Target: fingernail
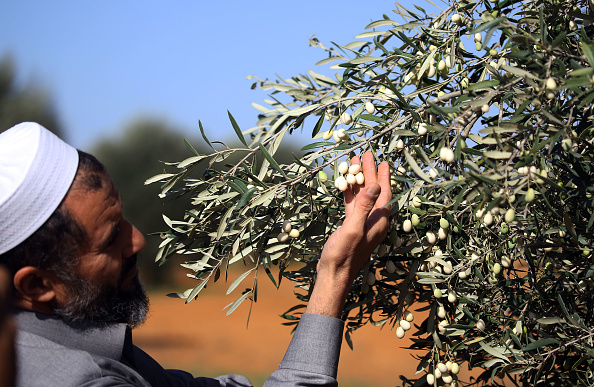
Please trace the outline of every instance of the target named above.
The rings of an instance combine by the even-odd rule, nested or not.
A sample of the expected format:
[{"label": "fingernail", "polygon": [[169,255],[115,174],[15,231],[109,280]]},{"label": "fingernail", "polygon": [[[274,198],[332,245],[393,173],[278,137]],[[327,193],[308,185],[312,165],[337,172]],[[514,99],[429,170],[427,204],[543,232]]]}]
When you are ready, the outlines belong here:
[{"label": "fingernail", "polygon": [[373,197],[378,197],[381,191],[381,187],[377,184],[372,184],[367,190],[368,194]]}]

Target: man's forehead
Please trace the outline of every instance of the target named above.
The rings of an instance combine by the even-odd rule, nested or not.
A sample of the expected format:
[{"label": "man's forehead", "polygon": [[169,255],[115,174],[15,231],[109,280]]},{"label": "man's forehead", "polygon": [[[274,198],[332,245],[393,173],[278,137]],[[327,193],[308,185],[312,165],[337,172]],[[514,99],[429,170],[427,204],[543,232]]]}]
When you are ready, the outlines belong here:
[{"label": "man's forehead", "polygon": [[84,208],[85,211],[96,212],[103,212],[107,208],[120,205],[121,198],[115,185],[111,180],[107,174],[82,174],[80,180],[78,176],[66,198],[65,204],[70,212],[73,207],[80,209]]}]

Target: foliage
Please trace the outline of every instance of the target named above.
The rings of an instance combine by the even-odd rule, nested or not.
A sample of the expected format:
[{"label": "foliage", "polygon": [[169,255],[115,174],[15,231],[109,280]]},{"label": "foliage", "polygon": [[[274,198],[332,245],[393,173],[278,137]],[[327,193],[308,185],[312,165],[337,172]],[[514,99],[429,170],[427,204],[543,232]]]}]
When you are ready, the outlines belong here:
[{"label": "foliage", "polygon": [[62,129],[50,97],[48,93],[36,86],[27,86],[23,87],[17,83],[13,60],[10,56],[6,56],[0,59],[0,132],[10,128],[19,123],[29,121],[36,122],[42,125],[57,135],[63,138]]},{"label": "foliage", "polygon": [[[230,283],[229,290],[245,288],[227,310],[231,312],[246,299],[256,300],[258,275],[263,271],[276,283],[289,278],[300,290],[299,301],[306,302],[314,279],[316,256],[328,236],[339,226],[343,215],[340,192],[318,172],[333,170],[333,179],[339,178],[337,163],[367,150],[394,166],[391,231],[353,284],[345,309],[348,342],[353,331],[365,324],[392,326],[400,337],[411,333],[419,358],[419,379],[410,383],[457,384],[454,362],[484,369],[476,384],[497,384],[496,376],[524,385],[594,385],[593,296],[594,259],[591,252],[594,225],[592,119],[594,49],[589,4],[585,1],[457,0],[435,14],[416,5],[410,10],[396,3],[396,22],[387,16],[368,25],[352,44],[327,47],[313,37],[310,43],[325,50],[329,57],[319,62],[338,70],[335,79],[312,71],[289,79],[259,80],[253,85],[272,92],[266,106],[254,105],[261,113],[256,127],[243,132],[230,120],[243,146],[198,154],[175,165],[178,169],[150,180],[162,182],[162,194],[189,194],[193,201],[182,220],[171,220],[157,259],[165,259],[172,253],[188,254],[188,268],[199,284],[178,296],[193,300],[209,281],[216,280],[231,264],[250,263],[249,269]],[[275,153],[287,134],[299,128],[313,133],[304,156],[285,165],[275,161]],[[233,153],[245,156],[217,172],[211,168]],[[301,232],[293,239],[279,234],[286,219]],[[305,305],[299,304],[284,315],[290,325],[296,323]],[[204,163],[210,167],[200,178],[187,178],[191,170]],[[407,333],[409,312],[418,313],[411,331]],[[285,270],[291,260],[303,263],[296,271]],[[256,157],[265,161],[256,169]],[[240,283],[250,277],[247,287]]]}]

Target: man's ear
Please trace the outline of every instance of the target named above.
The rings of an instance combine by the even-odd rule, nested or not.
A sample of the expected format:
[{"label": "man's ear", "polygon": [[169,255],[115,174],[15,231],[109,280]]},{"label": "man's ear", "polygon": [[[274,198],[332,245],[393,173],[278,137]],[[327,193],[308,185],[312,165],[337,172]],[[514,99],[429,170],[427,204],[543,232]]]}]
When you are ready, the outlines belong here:
[{"label": "man's ear", "polygon": [[13,279],[14,285],[17,292],[17,297],[27,305],[34,304],[44,304],[48,305],[56,298],[58,289],[57,290],[58,283],[57,278],[53,273],[30,266],[25,266],[16,272]]}]

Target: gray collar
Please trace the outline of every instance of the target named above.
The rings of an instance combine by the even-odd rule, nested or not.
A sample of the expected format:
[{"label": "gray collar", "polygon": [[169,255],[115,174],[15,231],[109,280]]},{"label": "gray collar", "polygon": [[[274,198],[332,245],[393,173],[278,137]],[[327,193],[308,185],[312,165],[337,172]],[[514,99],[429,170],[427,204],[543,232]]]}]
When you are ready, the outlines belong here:
[{"label": "gray collar", "polygon": [[68,323],[55,316],[20,309],[16,311],[16,318],[19,329],[39,336],[66,347],[87,352],[119,361],[121,359],[126,335],[128,328],[127,324],[121,324],[117,323],[99,327],[90,327],[80,324],[76,324]]}]

